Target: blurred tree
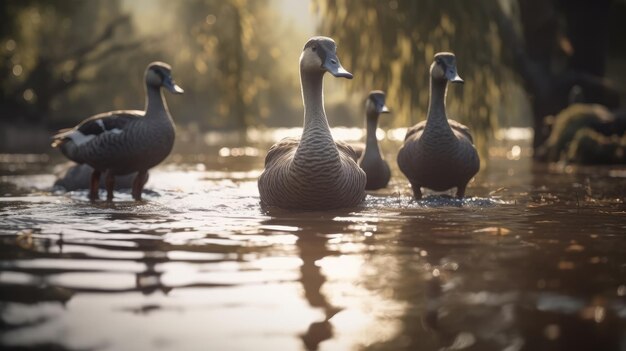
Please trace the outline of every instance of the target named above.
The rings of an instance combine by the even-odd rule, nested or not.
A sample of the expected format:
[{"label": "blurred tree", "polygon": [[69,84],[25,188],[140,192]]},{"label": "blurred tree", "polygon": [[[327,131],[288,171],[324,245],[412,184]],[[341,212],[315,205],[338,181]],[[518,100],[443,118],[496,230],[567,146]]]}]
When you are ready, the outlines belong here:
[{"label": "blurred tree", "polygon": [[[180,34],[179,49],[175,55],[177,66],[183,70],[183,81],[188,80],[192,87],[187,98],[197,102],[204,116],[196,116],[197,120],[215,127],[244,130],[247,126],[255,124],[280,123],[286,115],[294,111],[294,97],[299,98],[298,81],[292,70],[283,68],[285,64],[281,59],[285,51],[284,41],[290,37],[287,29],[280,26],[279,15],[272,9],[270,0],[193,0],[182,3],[172,3],[179,22],[186,26],[184,34]],[[297,62],[293,61],[293,67],[297,67]]]},{"label": "blurred tree", "polygon": [[484,141],[498,124],[498,114],[502,114],[503,99],[507,99],[505,91],[512,74],[501,61],[501,45],[496,23],[492,16],[497,3],[491,0],[482,0],[469,2],[448,0],[391,0],[387,1],[369,0],[313,0],[315,7],[321,19],[321,33],[327,33],[337,41],[341,59],[356,74],[352,89],[386,89],[390,107],[394,106],[394,117],[396,126],[409,126],[425,118],[429,93],[429,68],[435,52],[450,51],[456,53],[459,74],[467,81],[463,88],[452,86],[448,99],[451,117],[468,124],[474,131],[479,145],[484,145]]},{"label": "blurred tree", "polygon": [[[48,121],[60,106],[60,100],[66,99],[73,89],[79,86],[83,88],[100,77],[99,70],[102,63],[111,58],[118,59],[126,52],[132,51],[142,46],[143,40],[133,39],[130,17],[121,13],[119,1],[95,1],[89,2],[73,0],[57,3],[45,1],[28,0],[26,1],[5,1],[0,4],[0,15],[3,20],[0,29],[0,77],[3,83],[0,89],[0,115],[2,120],[36,122]],[[89,90],[81,89],[84,93]]]},{"label": "blurred tree", "polygon": [[[107,110],[143,107],[143,82],[140,78],[148,61],[159,60],[172,64],[174,76],[187,91],[182,98],[168,100],[178,123],[198,122],[200,128],[243,129],[248,125],[292,126],[301,124],[301,108],[299,82],[297,76],[297,59],[302,43],[296,32],[282,21],[271,0],[191,0],[183,3],[164,1],[159,2],[141,1],[130,6],[120,0],[108,1],[70,0],[56,3],[43,0],[11,0],[0,3],[0,121],[21,121],[30,123],[47,122],[49,127],[66,127],[92,114]],[[133,17],[123,11],[128,8]]]}]

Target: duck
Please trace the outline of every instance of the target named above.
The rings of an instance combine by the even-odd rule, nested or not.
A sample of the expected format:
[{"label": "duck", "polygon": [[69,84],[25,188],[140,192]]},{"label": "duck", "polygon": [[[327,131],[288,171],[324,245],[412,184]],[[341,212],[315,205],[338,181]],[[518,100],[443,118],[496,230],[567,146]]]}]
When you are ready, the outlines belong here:
[{"label": "duck", "polygon": [[305,44],[299,60],[301,89],[304,106],[304,123],[301,137],[288,137],[273,145],[269,150],[265,159],[265,167],[257,182],[262,205],[291,210],[323,210],[354,207],[360,204],[365,198],[366,174],[358,165],[355,151],[348,143],[333,140],[324,107],[323,80],[326,71],[335,77],[352,79],[353,75],[341,65],[336,53],[336,45],[334,39],[320,36],[310,38]]},{"label": "duck", "polygon": [[175,126],[162,92],[162,87],[174,94],[181,94],[185,91],[174,82],[171,73],[171,66],[162,62],[152,62],[147,67],[144,74],[146,95],[145,110],[120,110],[98,114],[85,119],[73,128],[62,130],[53,136],[52,146],[59,149],[65,157],[79,164],[87,164],[93,168],[90,181],[89,199],[93,201],[99,199],[99,185],[101,174],[105,173],[105,186],[107,193],[107,201],[112,201],[116,176],[137,172],[132,185],[132,196],[134,200],[140,201],[148,170],[162,162],[171,152],[175,137]]},{"label": "duck", "polygon": [[445,191],[456,187],[456,198],[463,198],[468,183],[478,173],[480,166],[480,161],[478,153],[473,143],[473,139],[468,127],[447,117],[445,102],[448,83],[464,83],[463,79],[458,75],[456,65],[456,58],[453,53],[444,52],[435,54],[434,60],[430,67],[430,95],[427,116],[426,120],[415,125],[407,130],[404,142],[397,155],[397,163],[400,169],[408,179],[413,190],[414,198],[419,200],[422,196],[421,186],[436,191]]},{"label": "duck", "polygon": [[389,113],[389,109],[385,104],[385,93],[379,90],[375,90],[370,92],[365,104],[366,124],[366,137],[365,148],[362,155],[359,160],[358,164],[363,169],[367,178],[365,190],[376,190],[386,187],[390,179],[391,175],[390,168],[388,164],[381,155],[376,134],[378,123],[378,118],[381,113]]}]

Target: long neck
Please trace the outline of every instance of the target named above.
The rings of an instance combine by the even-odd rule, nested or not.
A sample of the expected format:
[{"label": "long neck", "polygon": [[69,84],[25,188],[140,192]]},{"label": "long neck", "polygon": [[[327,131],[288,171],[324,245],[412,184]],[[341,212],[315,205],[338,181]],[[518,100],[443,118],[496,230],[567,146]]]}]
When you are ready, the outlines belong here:
[{"label": "long neck", "polygon": [[376,135],[379,113],[375,112],[368,111],[366,118],[366,152],[374,152],[379,153],[378,141]]},{"label": "long neck", "polygon": [[436,79],[431,77],[430,86],[430,98],[427,118],[426,129],[434,128],[439,129],[449,130],[451,134],[453,134],[447,119],[445,100],[447,91],[447,80],[443,79]]},{"label": "long neck", "polygon": [[324,108],[323,89],[323,73],[309,73],[301,71],[301,77],[302,93],[304,105],[304,125],[301,139],[294,158],[295,164],[308,165],[310,166],[312,158],[317,158],[321,156],[327,161],[335,160],[339,161],[339,154],[331,134]]},{"label": "long neck", "polygon": [[323,73],[309,73],[301,72],[301,78],[302,94],[304,105],[304,127],[303,134],[312,129],[319,129],[326,130],[330,135],[330,128],[326,116],[324,108],[323,87]]},{"label": "long neck", "polygon": [[146,104],[145,109],[147,118],[153,118],[164,117],[169,115],[167,105],[164,98],[160,87],[156,87],[148,84],[146,86]]}]

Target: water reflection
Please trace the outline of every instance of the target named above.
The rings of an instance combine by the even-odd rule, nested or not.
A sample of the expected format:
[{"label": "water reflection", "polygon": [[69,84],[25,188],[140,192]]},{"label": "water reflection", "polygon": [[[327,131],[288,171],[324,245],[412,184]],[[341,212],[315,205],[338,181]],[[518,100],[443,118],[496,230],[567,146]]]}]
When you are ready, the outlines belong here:
[{"label": "water reflection", "polygon": [[[624,338],[618,326],[624,324],[613,317],[620,314],[623,301],[616,300],[614,291],[603,291],[607,282],[614,286],[624,279],[623,274],[602,265],[595,248],[606,234],[593,234],[616,223],[610,214],[613,202],[618,212],[623,210],[623,203],[610,200],[599,206],[609,213],[604,215],[580,208],[603,201],[596,198],[583,198],[555,185],[580,184],[580,176],[562,183],[546,172],[534,173],[531,188],[522,190],[529,198],[521,205],[529,209],[520,213],[517,200],[494,208],[482,207],[475,211],[468,207],[452,212],[446,208],[414,213],[407,211],[400,213],[406,220],[398,235],[398,250],[419,253],[411,263],[409,255],[402,255],[401,280],[392,283],[398,291],[408,290],[413,293],[396,297],[408,302],[409,310],[399,316],[403,321],[403,335],[390,342],[371,349],[436,349],[445,350],[470,348],[482,350],[559,349],[596,349],[597,345],[602,345],[601,349],[620,350],[619,340]],[[597,181],[597,188],[616,186]],[[570,207],[578,196],[576,208]],[[561,291],[555,295],[543,291]],[[569,294],[585,297],[572,299]],[[466,215],[463,221],[459,215],[459,211]],[[604,321],[605,313],[613,316]],[[561,304],[568,306],[565,311],[560,308]],[[590,256],[584,255],[589,250],[594,253]]]},{"label": "water reflection", "polygon": [[306,332],[301,337],[307,350],[317,350],[320,343],[333,337],[333,328],[330,320],[341,308],[333,306],[322,292],[322,288],[327,278],[321,273],[321,269],[318,264],[318,261],[329,255],[337,254],[327,249],[327,239],[309,229],[298,232],[298,240],[296,243],[302,263],[300,270],[301,274],[300,281],[304,290],[304,295],[310,306],[315,308],[319,308],[323,310],[324,316],[323,320],[312,322]]},{"label": "water reflection", "polygon": [[318,350],[321,342],[333,338],[333,326],[330,319],[343,309],[341,307],[333,305],[329,299],[324,293],[324,285],[328,278],[323,274],[320,263],[325,257],[340,255],[340,252],[328,248],[328,242],[334,233],[344,232],[346,229],[343,223],[331,222],[332,226],[320,226],[320,223],[325,222],[325,213],[304,213],[296,214],[278,209],[270,209],[269,214],[277,214],[281,213],[280,217],[275,217],[262,222],[264,228],[282,229],[287,228],[296,229],[292,232],[297,238],[295,245],[298,256],[301,260],[299,280],[302,286],[304,298],[312,308],[321,310],[323,317],[311,321],[306,331],[299,335],[306,350]]},{"label": "water reflection", "polygon": [[474,197],[461,201],[436,194],[415,202],[404,178],[394,176],[388,189],[369,194],[364,205],[350,210],[326,212],[297,212],[259,208],[255,177],[262,165],[261,156],[227,156],[217,165],[209,164],[203,169],[196,163],[154,169],[145,202],[135,203],[122,191],[114,204],[87,202],[85,192],[51,193],[52,176],[39,174],[2,177],[0,190],[0,290],[0,345],[29,349],[134,349],[175,348],[322,350],[519,350],[590,349],[619,350],[625,344],[626,286],[624,251],[625,184],[619,169],[573,169],[537,166],[529,161],[526,146],[516,139],[521,148],[519,158],[507,157],[514,145],[495,146],[491,161],[467,190]]}]

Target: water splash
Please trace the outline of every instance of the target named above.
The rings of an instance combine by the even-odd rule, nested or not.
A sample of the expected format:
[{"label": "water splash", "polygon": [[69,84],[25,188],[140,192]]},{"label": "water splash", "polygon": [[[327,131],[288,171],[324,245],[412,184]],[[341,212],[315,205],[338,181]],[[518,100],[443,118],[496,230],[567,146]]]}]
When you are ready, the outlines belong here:
[{"label": "water splash", "polygon": [[461,199],[449,196],[441,195],[430,195],[416,201],[413,197],[407,196],[378,196],[368,195],[365,201],[365,208],[395,209],[399,210],[408,209],[413,209],[426,208],[430,209],[435,208],[455,207],[464,208],[484,208],[510,204],[510,202],[494,198],[471,197]]}]

